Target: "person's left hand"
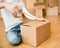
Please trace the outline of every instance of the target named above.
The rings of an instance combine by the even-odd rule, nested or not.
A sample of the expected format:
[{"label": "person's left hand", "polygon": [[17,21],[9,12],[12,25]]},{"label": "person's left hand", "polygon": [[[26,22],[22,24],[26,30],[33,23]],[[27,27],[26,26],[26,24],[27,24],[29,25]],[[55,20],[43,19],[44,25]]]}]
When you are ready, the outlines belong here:
[{"label": "person's left hand", "polygon": [[40,21],[48,21],[46,19],[42,18],[38,18],[35,20]]}]

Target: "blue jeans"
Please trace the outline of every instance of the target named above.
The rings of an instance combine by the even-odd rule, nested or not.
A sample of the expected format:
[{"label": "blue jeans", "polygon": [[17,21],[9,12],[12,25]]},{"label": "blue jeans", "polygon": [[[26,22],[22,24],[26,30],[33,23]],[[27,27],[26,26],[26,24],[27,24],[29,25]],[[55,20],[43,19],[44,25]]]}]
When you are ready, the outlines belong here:
[{"label": "blue jeans", "polygon": [[23,23],[19,24],[9,30],[6,34],[8,42],[13,45],[16,45],[22,42],[21,34],[20,29],[20,25]]}]

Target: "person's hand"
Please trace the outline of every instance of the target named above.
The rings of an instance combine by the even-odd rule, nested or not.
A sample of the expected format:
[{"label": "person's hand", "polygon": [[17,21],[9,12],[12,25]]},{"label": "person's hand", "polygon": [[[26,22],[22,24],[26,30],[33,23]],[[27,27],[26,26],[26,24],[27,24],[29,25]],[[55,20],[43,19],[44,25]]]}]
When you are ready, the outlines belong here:
[{"label": "person's hand", "polygon": [[21,9],[19,8],[20,7],[15,4],[7,3],[5,4],[5,8],[11,11],[13,15],[13,16],[17,16],[18,15],[16,14],[21,12]]},{"label": "person's hand", "polygon": [[48,21],[46,19],[42,18],[38,18],[35,20],[40,21]]}]

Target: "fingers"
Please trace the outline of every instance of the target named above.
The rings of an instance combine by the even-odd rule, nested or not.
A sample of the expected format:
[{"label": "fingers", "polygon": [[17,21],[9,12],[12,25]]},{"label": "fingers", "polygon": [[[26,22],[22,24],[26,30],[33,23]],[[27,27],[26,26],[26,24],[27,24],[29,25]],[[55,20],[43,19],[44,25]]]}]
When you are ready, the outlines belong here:
[{"label": "fingers", "polygon": [[14,17],[18,17],[19,14],[16,13],[21,13],[23,11],[17,6],[16,6],[12,9],[12,13]]},{"label": "fingers", "polygon": [[42,18],[40,18],[40,21],[48,21],[46,19]]},{"label": "fingers", "polygon": [[21,12],[22,10],[17,6],[16,6],[13,8],[15,12]]},{"label": "fingers", "polygon": [[48,21],[46,19],[42,18],[37,18],[38,21]]}]

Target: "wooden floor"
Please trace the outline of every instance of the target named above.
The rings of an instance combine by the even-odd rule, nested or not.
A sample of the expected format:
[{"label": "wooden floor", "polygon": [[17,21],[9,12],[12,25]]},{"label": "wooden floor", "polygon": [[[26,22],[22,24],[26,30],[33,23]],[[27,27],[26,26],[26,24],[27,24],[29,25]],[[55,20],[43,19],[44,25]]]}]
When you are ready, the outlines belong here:
[{"label": "wooden floor", "polygon": [[41,46],[35,47],[22,43],[18,46],[13,46],[8,43],[6,39],[6,35],[4,29],[4,24],[2,19],[0,17],[0,48],[60,48],[60,15],[58,16],[48,16],[45,18],[51,21],[51,37],[49,38],[40,45]]}]

